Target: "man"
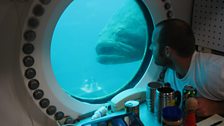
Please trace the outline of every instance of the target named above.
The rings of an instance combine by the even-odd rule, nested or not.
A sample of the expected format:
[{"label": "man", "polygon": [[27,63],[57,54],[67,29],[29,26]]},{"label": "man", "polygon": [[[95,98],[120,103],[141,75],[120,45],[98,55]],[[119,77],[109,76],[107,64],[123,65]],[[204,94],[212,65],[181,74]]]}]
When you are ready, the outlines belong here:
[{"label": "man", "polygon": [[168,68],[165,73],[164,82],[170,83],[172,88],[176,90],[182,91],[184,85],[190,85],[197,89],[199,95],[197,99],[198,103],[197,115],[202,117],[209,116],[215,114],[224,114],[224,57],[208,53],[201,53],[195,51],[195,39],[190,25],[183,21],[178,19],[169,19],[161,22],[157,24],[153,32],[152,39],[152,43],[150,47],[152,51],[153,56],[157,65],[163,66]]}]

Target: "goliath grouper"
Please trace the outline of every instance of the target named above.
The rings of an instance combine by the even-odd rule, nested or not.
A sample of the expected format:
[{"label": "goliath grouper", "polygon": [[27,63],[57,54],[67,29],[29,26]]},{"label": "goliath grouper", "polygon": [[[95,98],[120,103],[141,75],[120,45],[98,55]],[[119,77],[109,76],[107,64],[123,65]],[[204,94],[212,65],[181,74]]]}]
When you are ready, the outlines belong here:
[{"label": "goliath grouper", "polygon": [[105,26],[101,32],[98,41],[96,48],[97,56],[97,61],[102,64],[117,64],[133,62],[142,59],[146,47],[147,37],[147,27],[145,19],[142,11],[139,6],[136,2],[131,0],[127,0],[127,2],[113,15],[111,19]]}]

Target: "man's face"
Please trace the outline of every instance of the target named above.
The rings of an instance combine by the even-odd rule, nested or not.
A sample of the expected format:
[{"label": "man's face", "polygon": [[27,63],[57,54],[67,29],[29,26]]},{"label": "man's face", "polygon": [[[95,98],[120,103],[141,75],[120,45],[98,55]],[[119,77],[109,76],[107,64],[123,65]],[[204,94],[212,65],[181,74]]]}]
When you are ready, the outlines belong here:
[{"label": "man's face", "polygon": [[161,49],[164,47],[161,47],[160,43],[159,45],[159,37],[161,37],[163,36],[160,36],[159,31],[160,33],[160,28],[156,28],[153,32],[152,38],[152,42],[150,46],[150,50],[152,51],[152,54],[154,58],[155,62],[155,64],[162,66],[166,66],[170,65],[171,62],[170,59],[166,58],[165,54],[164,53],[164,49]]}]

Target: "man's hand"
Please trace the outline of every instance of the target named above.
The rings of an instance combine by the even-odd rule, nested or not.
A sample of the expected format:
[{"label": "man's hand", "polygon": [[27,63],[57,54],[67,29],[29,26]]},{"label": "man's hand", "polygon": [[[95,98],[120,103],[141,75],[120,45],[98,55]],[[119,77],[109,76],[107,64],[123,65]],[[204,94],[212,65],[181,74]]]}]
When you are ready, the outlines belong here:
[{"label": "man's hand", "polygon": [[224,102],[222,101],[223,102],[217,101],[213,101],[208,99],[202,98],[197,98],[198,103],[198,107],[196,111],[197,115],[197,116],[204,117],[210,116],[214,114],[222,114],[220,115],[224,114]]}]

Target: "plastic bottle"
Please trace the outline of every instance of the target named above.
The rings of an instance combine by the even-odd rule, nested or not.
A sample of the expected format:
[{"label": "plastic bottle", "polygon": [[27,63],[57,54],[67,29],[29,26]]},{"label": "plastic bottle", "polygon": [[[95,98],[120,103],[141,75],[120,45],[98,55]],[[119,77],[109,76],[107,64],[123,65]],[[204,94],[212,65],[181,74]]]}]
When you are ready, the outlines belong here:
[{"label": "plastic bottle", "polygon": [[101,117],[106,115],[106,114],[108,110],[105,106],[100,107],[97,111],[95,111],[91,119],[93,120]]},{"label": "plastic bottle", "polygon": [[197,108],[198,104],[196,98],[192,97],[191,97],[187,99],[186,102],[185,107],[186,105],[185,109],[184,124],[183,126],[196,126],[196,116],[195,112]]}]

